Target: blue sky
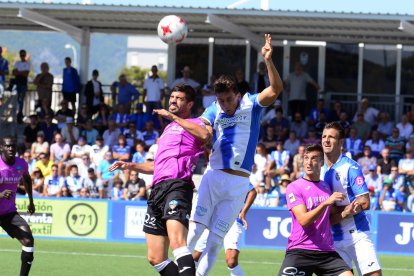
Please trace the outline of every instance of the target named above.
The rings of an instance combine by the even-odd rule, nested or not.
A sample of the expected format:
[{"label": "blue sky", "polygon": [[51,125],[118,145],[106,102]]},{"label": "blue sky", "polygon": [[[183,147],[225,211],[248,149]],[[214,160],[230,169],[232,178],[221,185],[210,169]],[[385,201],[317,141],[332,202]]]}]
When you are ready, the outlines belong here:
[{"label": "blue sky", "polygon": [[[414,15],[414,3],[410,0],[351,0],[286,0],[269,0],[270,9],[310,11],[360,12],[367,13],[376,13],[407,14]],[[176,6],[209,7],[219,7],[223,8],[231,4],[240,1],[238,0],[157,0],[84,0],[93,4],[120,4],[143,5]],[[238,6],[241,8],[260,8],[260,0],[241,0],[246,2]],[[45,2],[68,3],[81,3],[84,1],[78,0],[26,0],[29,2]]]}]

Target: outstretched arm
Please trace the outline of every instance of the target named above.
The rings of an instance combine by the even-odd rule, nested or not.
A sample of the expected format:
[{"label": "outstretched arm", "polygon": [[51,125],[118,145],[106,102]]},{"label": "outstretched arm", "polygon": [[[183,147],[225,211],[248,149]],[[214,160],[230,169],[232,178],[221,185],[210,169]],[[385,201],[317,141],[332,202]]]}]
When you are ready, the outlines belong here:
[{"label": "outstretched arm", "polygon": [[193,136],[199,140],[202,144],[208,144],[210,140],[212,135],[211,134],[212,132],[211,127],[207,126],[208,127],[204,127],[195,123],[191,122],[173,114],[170,112],[164,109],[155,109],[154,112],[155,113],[171,121],[173,121],[177,123]]},{"label": "outstretched arm", "polygon": [[267,68],[270,86],[266,88],[258,95],[258,99],[259,103],[263,106],[270,106],[277,98],[283,89],[283,83],[281,79],[277,70],[274,65],[271,57],[272,53],[272,49],[271,40],[270,34],[266,34],[265,37],[266,42],[261,51]]},{"label": "outstretched arm", "polygon": [[153,174],[154,172],[154,162],[147,162],[139,164],[130,162],[118,161],[116,161],[109,169],[110,172],[114,171],[118,169],[125,170],[132,170],[145,174]]}]

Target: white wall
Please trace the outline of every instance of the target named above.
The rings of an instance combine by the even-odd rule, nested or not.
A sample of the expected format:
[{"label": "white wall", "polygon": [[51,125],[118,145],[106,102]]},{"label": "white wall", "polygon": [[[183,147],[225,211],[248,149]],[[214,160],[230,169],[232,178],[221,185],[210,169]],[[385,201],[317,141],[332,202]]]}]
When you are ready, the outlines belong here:
[{"label": "white wall", "polygon": [[128,36],[126,67],[137,66],[144,68],[151,68],[152,65],[157,65],[160,71],[166,71],[168,67],[167,63],[168,49],[168,45],[163,42],[156,36],[143,35],[141,36]]}]

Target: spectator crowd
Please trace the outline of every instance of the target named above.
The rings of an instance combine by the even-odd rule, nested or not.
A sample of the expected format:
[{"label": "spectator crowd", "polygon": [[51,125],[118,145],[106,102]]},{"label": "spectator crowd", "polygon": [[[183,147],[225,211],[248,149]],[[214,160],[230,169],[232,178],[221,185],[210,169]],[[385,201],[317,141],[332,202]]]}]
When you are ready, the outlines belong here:
[{"label": "spectator crowd", "polygon": [[[34,80],[37,90],[38,101],[35,113],[31,114],[24,130],[24,141],[19,148],[19,154],[27,161],[33,181],[33,191],[36,196],[90,198],[106,198],[116,200],[147,200],[152,180],[151,175],[141,175],[135,172],[108,171],[109,167],[118,160],[140,163],[153,160],[157,149],[157,140],[168,122],[154,115],[152,110],[163,107],[166,86],[158,74],[157,66],[153,66],[149,75],[144,81],[142,94],[122,75],[111,85],[112,105],[104,101],[98,70],[93,70],[91,79],[82,87],[76,68],[72,67],[70,58],[65,58],[65,67],[63,71],[62,98],[59,110],[52,110],[51,103],[53,79],[47,63],[41,63],[41,71]],[[321,134],[326,123],[338,120],[347,132],[342,152],[358,162],[364,174],[371,198],[371,209],[387,211],[414,211],[414,105],[396,122],[391,121],[388,113],[372,107],[366,98],[362,100],[356,114],[351,114],[343,108],[341,102],[337,101],[330,106],[320,97],[314,107],[306,107],[306,83],[319,90],[319,85],[304,71],[300,63],[296,63],[294,70],[285,81],[285,91],[288,95],[289,112],[284,112],[281,101],[277,100],[273,106],[267,108],[262,114],[260,139],[254,158],[255,162],[250,178],[258,193],[254,206],[286,207],[286,188],[291,182],[303,175],[303,153],[307,145],[321,142]],[[9,87],[5,89],[5,76],[9,74],[7,62],[0,54],[0,91],[15,89],[18,95],[19,112],[18,121],[22,123],[22,108],[27,87],[30,65],[26,59],[26,51],[20,50],[20,60],[14,65]],[[169,87],[184,83],[191,85],[199,94],[193,112],[198,117],[215,98],[212,88],[216,76],[211,76],[209,83],[202,85],[191,78],[192,70],[186,65],[181,72],[183,76],[175,80]],[[264,64],[259,64],[258,71],[253,75],[251,85],[246,81],[242,69],[234,72],[240,93],[257,93],[269,84]],[[86,100],[80,101],[77,95],[82,90]],[[208,157],[206,152],[203,165]]]}]

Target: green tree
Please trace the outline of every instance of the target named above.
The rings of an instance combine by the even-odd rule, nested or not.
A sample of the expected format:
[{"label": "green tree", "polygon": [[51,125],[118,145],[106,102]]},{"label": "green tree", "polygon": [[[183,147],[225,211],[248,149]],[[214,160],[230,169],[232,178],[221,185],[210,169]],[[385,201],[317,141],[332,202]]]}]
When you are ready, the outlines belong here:
[{"label": "green tree", "polygon": [[[139,88],[142,88],[145,79],[150,71],[150,68],[142,68],[138,66],[133,66],[128,68],[124,67],[121,71],[120,74],[125,74],[126,77],[128,81]],[[162,78],[165,83],[167,75],[165,71],[158,71],[158,75]]]}]

